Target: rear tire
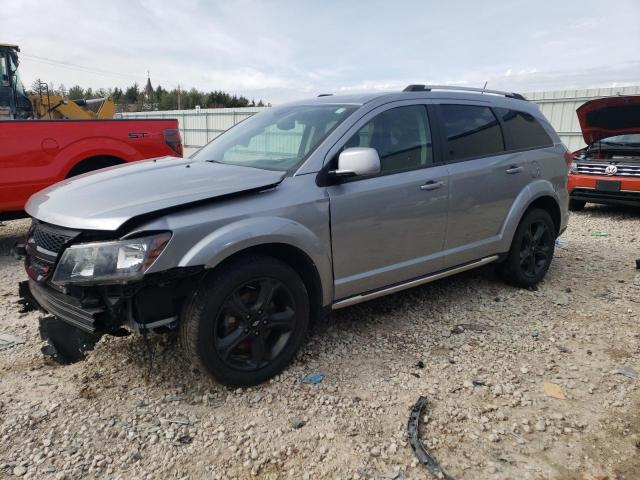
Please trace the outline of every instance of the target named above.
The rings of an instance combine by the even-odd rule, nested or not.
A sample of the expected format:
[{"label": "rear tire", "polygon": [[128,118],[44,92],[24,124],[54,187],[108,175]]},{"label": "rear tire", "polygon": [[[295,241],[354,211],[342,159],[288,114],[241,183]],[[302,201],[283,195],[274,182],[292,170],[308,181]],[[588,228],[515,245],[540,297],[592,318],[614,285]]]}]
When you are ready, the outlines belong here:
[{"label": "rear tire", "polygon": [[527,212],[517,227],[507,259],[501,265],[500,272],[505,281],[513,285],[524,288],[533,286],[542,280],[546,274],[553,258],[556,236],[555,226],[551,217],[545,210],[534,209]]},{"label": "rear tire", "polygon": [[582,211],[586,205],[586,201],[585,201],[570,199],[569,202],[569,210],[572,211]]},{"label": "rear tire", "polygon": [[272,257],[252,256],[236,260],[208,275],[185,306],[180,323],[180,339],[187,357],[200,369],[209,373],[219,382],[228,386],[247,386],[264,382],[282,371],[290,362],[305,339],[309,324],[309,297],[302,279],[290,266]]}]

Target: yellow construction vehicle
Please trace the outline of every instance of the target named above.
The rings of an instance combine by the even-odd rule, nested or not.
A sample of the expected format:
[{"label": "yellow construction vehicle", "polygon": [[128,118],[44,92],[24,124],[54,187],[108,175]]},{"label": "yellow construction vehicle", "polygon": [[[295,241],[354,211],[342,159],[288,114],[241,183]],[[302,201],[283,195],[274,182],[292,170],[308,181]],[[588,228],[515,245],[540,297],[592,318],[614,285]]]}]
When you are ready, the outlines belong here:
[{"label": "yellow construction vehicle", "polygon": [[81,99],[69,101],[58,95],[50,95],[47,83],[41,83],[37,93],[29,96],[35,118],[40,119],[100,119],[113,118],[115,113],[115,104],[111,97],[92,99]]},{"label": "yellow construction vehicle", "polygon": [[113,118],[115,113],[115,103],[111,97],[92,99],[65,100],[62,96],[50,94],[48,85],[40,82],[37,93],[27,95],[18,72],[18,53],[21,49],[16,45],[0,44],[0,119],[104,119]]}]

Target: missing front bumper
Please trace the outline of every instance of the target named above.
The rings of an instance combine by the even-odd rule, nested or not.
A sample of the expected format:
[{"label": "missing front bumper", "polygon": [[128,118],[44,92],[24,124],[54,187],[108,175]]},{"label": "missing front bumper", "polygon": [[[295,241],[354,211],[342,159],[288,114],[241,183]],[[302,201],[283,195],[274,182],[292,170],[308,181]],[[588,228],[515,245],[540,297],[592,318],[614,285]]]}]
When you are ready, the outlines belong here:
[{"label": "missing front bumper", "polygon": [[100,331],[108,313],[106,308],[100,306],[89,308],[82,305],[80,301],[70,296],[59,292],[45,285],[40,284],[32,280],[20,282],[19,287],[19,294],[25,309],[40,309],[87,333],[95,333]]}]

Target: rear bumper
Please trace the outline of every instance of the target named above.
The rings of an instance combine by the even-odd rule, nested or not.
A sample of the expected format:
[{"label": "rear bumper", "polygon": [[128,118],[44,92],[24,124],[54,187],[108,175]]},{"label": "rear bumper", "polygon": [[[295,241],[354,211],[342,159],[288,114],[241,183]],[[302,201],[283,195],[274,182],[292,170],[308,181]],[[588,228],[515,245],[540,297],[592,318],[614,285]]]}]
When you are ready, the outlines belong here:
[{"label": "rear bumper", "polygon": [[96,333],[103,322],[104,317],[108,315],[104,307],[89,308],[83,307],[76,298],[61,293],[45,285],[40,284],[32,280],[20,282],[19,287],[19,294],[21,298],[33,306],[42,310],[72,325],[77,328],[89,333]]},{"label": "rear bumper", "polygon": [[[596,203],[619,205],[640,206],[640,178],[633,178],[620,176],[587,175],[581,174],[570,174],[568,181],[568,190],[570,195],[570,199]],[[620,181],[620,191],[605,191],[596,189],[596,181]]]}]

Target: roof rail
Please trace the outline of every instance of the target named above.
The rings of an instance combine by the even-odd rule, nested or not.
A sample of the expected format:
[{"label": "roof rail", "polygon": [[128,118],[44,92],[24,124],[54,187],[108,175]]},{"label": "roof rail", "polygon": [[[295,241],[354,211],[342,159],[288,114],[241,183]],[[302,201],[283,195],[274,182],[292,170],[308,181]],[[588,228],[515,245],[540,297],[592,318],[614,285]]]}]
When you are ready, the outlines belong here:
[{"label": "roof rail", "polygon": [[409,92],[427,91],[438,90],[461,91],[478,93],[482,94],[487,93],[487,94],[500,95],[510,98],[526,101],[526,98],[520,94],[512,92],[469,87],[453,86],[427,85],[418,84],[410,84],[402,91]]}]

